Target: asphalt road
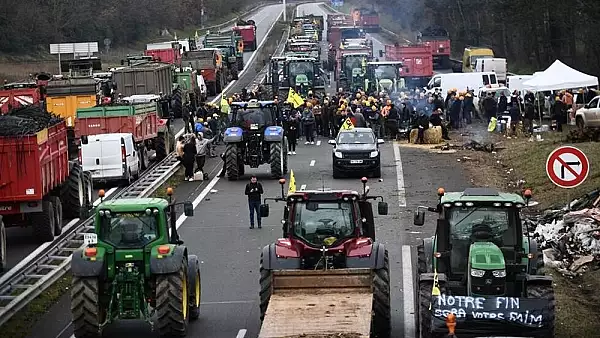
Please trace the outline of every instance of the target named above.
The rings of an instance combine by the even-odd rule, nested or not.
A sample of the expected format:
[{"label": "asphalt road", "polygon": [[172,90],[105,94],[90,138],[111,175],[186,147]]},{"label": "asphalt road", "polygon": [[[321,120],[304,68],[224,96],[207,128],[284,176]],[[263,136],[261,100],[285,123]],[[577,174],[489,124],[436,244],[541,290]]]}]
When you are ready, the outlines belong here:
[{"label": "asphalt road", "polygon": [[[176,193],[179,199],[187,198],[194,201],[196,208],[195,216],[190,218],[181,217],[178,221],[180,235],[188,247],[189,252],[197,255],[201,262],[202,286],[202,303],[200,320],[190,324],[188,337],[234,338],[257,337],[260,327],[258,298],[259,260],[261,249],[281,236],[281,205],[271,204],[271,216],[263,220],[263,228],[250,230],[246,195],[242,193],[250,175],[255,174],[263,185],[266,197],[281,195],[281,188],[277,181],[270,178],[268,165],[255,169],[246,168],[246,176],[239,181],[231,181],[214,177],[223,163],[211,158],[206,166],[212,180],[200,183],[185,182],[178,187]],[[382,179],[370,179],[371,195],[381,195],[389,204],[389,216],[376,216],[378,239],[386,244],[389,251],[392,298],[393,337],[415,337],[415,277],[413,270],[416,252],[415,246],[423,236],[430,236],[434,230],[434,215],[428,215],[425,227],[412,226],[412,213],[418,205],[435,205],[437,187],[443,187],[448,191],[461,190],[471,185],[452,157],[398,144],[386,143],[381,146]],[[316,145],[305,145],[302,141],[296,150],[298,154],[289,157],[289,166],[294,172],[298,189],[362,189],[359,177],[333,180],[331,173],[332,150],[325,138],[318,138]],[[35,326],[31,337],[71,337],[72,329],[69,325],[69,300],[67,295]],[[106,336],[144,335],[154,337],[144,323],[134,322],[111,325]],[[307,4],[300,7],[299,12],[322,14],[322,9],[316,4]]]}]

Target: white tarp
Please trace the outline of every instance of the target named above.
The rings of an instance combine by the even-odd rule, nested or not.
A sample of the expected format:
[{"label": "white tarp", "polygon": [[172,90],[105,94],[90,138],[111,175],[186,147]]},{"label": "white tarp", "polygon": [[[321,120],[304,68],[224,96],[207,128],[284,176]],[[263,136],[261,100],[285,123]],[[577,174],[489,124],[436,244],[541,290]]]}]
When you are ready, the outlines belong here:
[{"label": "white tarp", "polygon": [[526,90],[537,91],[545,91],[567,89],[578,88],[598,85],[598,78],[578,71],[566,65],[559,60],[556,60],[553,64],[544,71],[525,82],[523,84]]}]

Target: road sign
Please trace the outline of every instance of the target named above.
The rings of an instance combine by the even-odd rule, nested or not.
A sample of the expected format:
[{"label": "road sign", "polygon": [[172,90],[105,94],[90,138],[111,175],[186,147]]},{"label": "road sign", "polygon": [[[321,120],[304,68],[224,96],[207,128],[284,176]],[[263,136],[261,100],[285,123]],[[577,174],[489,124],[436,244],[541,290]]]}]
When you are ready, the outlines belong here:
[{"label": "road sign", "polygon": [[589,173],[589,162],[585,154],[577,148],[569,146],[565,146],[555,149],[549,156],[546,163],[546,172],[551,181],[556,185],[562,188],[573,188],[584,182]]}]

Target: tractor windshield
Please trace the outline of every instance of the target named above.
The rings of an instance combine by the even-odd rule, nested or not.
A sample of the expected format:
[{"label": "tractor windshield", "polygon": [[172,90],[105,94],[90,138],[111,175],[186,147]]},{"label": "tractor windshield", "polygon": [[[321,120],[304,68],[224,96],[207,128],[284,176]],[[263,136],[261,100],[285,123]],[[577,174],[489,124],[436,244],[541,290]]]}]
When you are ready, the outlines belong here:
[{"label": "tractor windshield", "polygon": [[144,212],[131,212],[129,213],[111,213],[110,217],[104,216],[102,218],[100,235],[100,239],[115,246],[117,248],[141,248],[153,241],[158,237],[157,215],[149,215]]},{"label": "tractor windshield", "polygon": [[242,128],[246,130],[258,130],[263,127],[267,125],[272,125],[272,121],[271,110],[267,107],[262,108],[240,108],[237,111],[237,119],[238,125]]},{"label": "tractor windshield", "polygon": [[347,28],[345,29],[340,29],[341,39],[358,39],[364,37],[364,32],[362,32],[362,30],[354,28]]},{"label": "tractor windshield", "polygon": [[298,237],[315,246],[330,246],[338,240],[352,235],[354,230],[352,208],[351,202],[308,202],[306,203],[298,203],[295,205],[294,220],[294,234]]},{"label": "tractor windshield", "polygon": [[353,55],[344,57],[344,73],[349,77],[359,76],[365,73],[366,70],[367,56],[361,55]]},{"label": "tractor windshield", "polygon": [[288,63],[288,75],[292,86],[298,86],[303,85],[308,86],[312,81],[314,77],[314,66],[312,61],[294,61]]},{"label": "tractor windshield", "polygon": [[375,75],[376,79],[380,80],[385,79],[393,80],[397,78],[398,73],[398,69],[397,66],[393,65],[378,65],[375,69]]}]

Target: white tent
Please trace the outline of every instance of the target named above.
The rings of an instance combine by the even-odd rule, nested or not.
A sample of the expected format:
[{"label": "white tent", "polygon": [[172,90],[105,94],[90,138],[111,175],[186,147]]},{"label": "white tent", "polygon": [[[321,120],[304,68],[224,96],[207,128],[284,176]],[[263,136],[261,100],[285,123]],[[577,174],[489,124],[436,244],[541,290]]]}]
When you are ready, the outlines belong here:
[{"label": "white tent", "polygon": [[525,89],[533,91],[546,91],[566,89],[578,88],[598,85],[598,78],[578,71],[566,65],[559,60],[557,60],[544,71],[523,83]]}]

